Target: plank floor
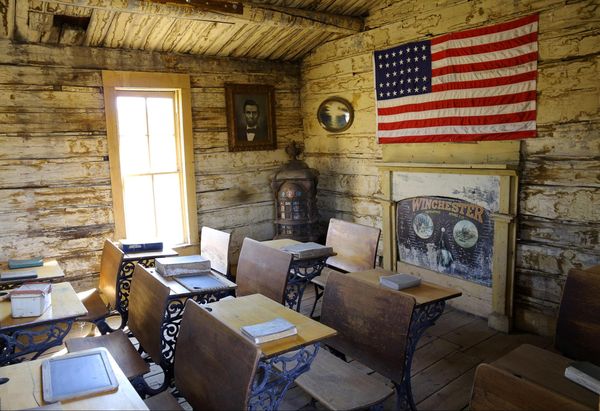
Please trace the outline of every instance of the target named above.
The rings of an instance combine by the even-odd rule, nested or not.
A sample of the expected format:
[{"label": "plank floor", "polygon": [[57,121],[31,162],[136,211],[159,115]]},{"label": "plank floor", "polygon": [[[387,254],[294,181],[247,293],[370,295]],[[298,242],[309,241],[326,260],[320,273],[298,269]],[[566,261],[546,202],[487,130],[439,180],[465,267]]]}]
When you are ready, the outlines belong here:
[{"label": "plank floor", "polygon": [[[411,372],[413,396],[418,409],[427,410],[464,410],[468,405],[475,368],[480,362],[490,362],[507,353],[521,344],[526,343],[546,348],[553,344],[550,338],[523,333],[504,334],[488,328],[487,320],[447,307],[445,311],[435,325],[427,330],[420,340],[413,360]],[[287,393],[280,406],[280,410],[301,410],[306,411],[323,409],[319,404],[311,405],[311,399],[299,387],[293,386]],[[314,290],[308,286],[300,309],[302,313],[308,315],[314,301]],[[159,367],[152,365],[151,370],[145,377],[151,386],[158,386],[162,381],[162,374]],[[89,333],[92,328],[88,325],[80,326],[76,322],[68,338],[81,336]],[[393,410],[395,405],[395,395],[384,403],[384,410]],[[63,346],[49,352],[44,357],[66,352]],[[374,373],[358,362],[350,361],[366,373]],[[180,403],[184,409],[191,410],[190,405],[181,398]],[[317,307],[316,314],[320,313],[320,301]]]}]

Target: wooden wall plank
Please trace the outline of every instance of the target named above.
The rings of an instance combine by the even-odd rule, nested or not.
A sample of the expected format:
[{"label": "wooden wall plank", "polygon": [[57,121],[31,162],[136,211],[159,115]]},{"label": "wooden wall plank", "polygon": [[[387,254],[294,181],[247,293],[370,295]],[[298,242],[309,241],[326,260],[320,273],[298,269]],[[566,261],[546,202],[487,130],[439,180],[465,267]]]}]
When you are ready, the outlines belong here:
[{"label": "wooden wall plank", "polygon": [[[192,80],[192,101],[198,229],[204,224],[233,233],[232,257],[234,262],[245,235],[260,239],[272,238],[274,211],[269,177],[289,158],[283,150],[292,138],[302,140],[299,66],[293,64],[264,62],[253,60],[206,58],[182,55],[58,46],[23,45],[0,39],[0,147],[0,226],[7,227],[0,235],[0,260],[22,256],[24,252],[59,259],[69,279],[73,279],[80,286],[95,283],[103,238],[114,236],[114,228],[101,73],[102,69],[162,72],[189,73]],[[224,84],[235,83],[272,84],[275,88],[278,149],[269,151],[228,153]],[[112,22],[108,16],[97,22],[99,31],[106,30],[106,24],[124,25],[126,21]],[[108,40],[119,45],[131,40],[115,37]],[[88,42],[105,41],[100,32]]]},{"label": "wooden wall plank", "polygon": [[[372,165],[385,154],[375,140],[375,102],[373,96],[372,51],[417,40],[509,20],[539,12],[537,112],[538,138],[520,141],[520,174],[519,205],[520,221],[518,232],[516,315],[518,326],[529,331],[551,334],[563,280],[570,267],[600,264],[600,245],[598,240],[600,165],[600,82],[600,29],[597,3],[593,0],[578,0],[566,3],[559,0],[528,0],[512,3],[483,0],[476,2],[449,0],[441,3],[402,0],[383,4],[366,18],[366,31],[321,45],[302,61],[302,102],[307,163],[321,172],[319,198],[322,216],[340,216],[378,226],[382,210],[368,205],[368,196],[377,196]],[[354,124],[343,133],[329,134],[319,126],[315,114],[318,106],[326,97],[337,95],[350,100],[356,112]],[[422,146],[420,161],[430,155],[445,159],[449,146],[456,151],[465,151],[462,144],[431,144]],[[393,149],[409,158],[411,146],[397,144]]]}]

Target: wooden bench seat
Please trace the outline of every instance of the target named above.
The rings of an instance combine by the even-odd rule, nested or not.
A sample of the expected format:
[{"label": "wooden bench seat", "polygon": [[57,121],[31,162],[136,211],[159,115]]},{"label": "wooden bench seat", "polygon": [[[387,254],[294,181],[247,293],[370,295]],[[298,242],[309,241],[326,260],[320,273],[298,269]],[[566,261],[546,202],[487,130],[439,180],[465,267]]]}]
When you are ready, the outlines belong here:
[{"label": "wooden bench seat", "polygon": [[369,407],[380,403],[392,395],[394,390],[382,381],[364,373],[356,367],[335,356],[328,351],[321,349],[314,360],[309,371],[302,375],[294,381],[311,396],[327,408],[333,410],[349,410]]},{"label": "wooden bench seat", "polygon": [[[327,345],[365,365],[393,383],[397,386],[402,382],[409,329],[416,300],[412,296],[387,289],[341,273],[330,271],[324,294],[321,322],[337,330],[337,335],[325,341]],[[354,366],[321,349],[312,364],[310,370],[296,380],[297,384],[316,400],[329,409],[349,409],[366,408],[380,404],[395,391],[383,381],[367,375]]]}]

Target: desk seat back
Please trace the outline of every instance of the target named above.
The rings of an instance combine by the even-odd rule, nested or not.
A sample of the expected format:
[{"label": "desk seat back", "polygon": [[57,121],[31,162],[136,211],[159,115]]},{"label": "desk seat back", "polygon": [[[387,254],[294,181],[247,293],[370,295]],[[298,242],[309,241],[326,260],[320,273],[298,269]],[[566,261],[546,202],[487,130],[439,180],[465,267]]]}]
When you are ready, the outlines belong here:
[{"label": "desk seat back", "polygon": [[117,245],[107,238],[104,243],[101,259],[99,282],[99,289],[103,295],[107,298],[110,308],[114,309],[116,305],[117,292],[116,291],[117,277],[123,261],[124,253]]},{"label": "desk seat back", "polygon": [[137,263],[133,274],[129,299],[129,311],[128,324],[129,328],[144,349],[151,357],[157,361],[161,358],[161,327],[166,310],[170,288],[164,284],[150,273],[147,268]]},{"label": "desk seat back", "polygon": [[187,300],[177,343],[175,358],[175,386],[194,409],[229,410],[248,410],[248,400],[260,356],[260,350],[247,339],[229,328],[192,300]]},{"label": "desk seat back", "polygon": [[569,272],[563,290],[557,323],[555,338],[556,348],[565,356],[573,359],[589,361],[600,367],[600,265],[583,270],[573,268]]},{"label": "desk seat back", "polygon": [[381,287],[335,272],[331,272],[323,298],[321,322],[339,331],[337,336],[327,340],[327,344],[353,358],[386,377],[398,383],[402,381],[409,330],[415,302],[414,298],[408,295]]},{"label": "desk seat back", "polygon": [[202,256],[208,258],[210,261],[212,269],[226,276],[230,273],[228,273],[229,262],[228,258],[231,235],[225,232],[208,227],[202,227],[200,245],[200,252]]},{"label": "desk seat back", "polygon": [[342,220],[331,218],[329,223],[326,241],[326,245],[332,247],[336,255],[331,257],[327,261],[327,265],[345,272],[350,272],[363,271],[374,268],[377,252],[378,243],[381,231],[377,228],[349,222]]},{"label": "desk seat back", "polygon": [[288,280],[288,275],[292,259],[291,254],[263,244],[249,238],[245,238],[243,242],[238,263],[236,278],[237,288],[236,295],[241,296],[259,293],[279,303],[283,303]]}]

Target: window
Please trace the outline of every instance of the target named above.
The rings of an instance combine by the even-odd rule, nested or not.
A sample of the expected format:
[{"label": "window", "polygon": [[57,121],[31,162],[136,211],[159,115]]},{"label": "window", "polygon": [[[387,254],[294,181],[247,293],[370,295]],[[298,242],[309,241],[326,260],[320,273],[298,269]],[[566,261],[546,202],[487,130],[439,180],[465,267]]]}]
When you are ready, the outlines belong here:
[{"label": "window", "polygon": [[197,247],[198,237],[196,214],[191,113],[188,76],[179,74],[112,72],[104,71],[103,75],[109,147],[116,238],[144,239],[159,238],[171,246],[190,245]]}]

